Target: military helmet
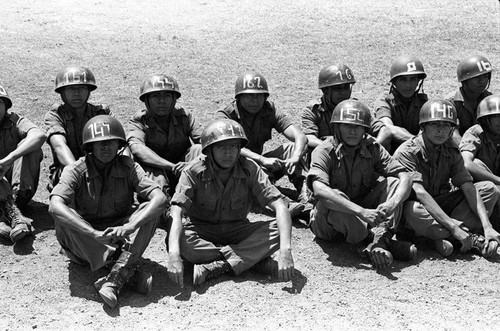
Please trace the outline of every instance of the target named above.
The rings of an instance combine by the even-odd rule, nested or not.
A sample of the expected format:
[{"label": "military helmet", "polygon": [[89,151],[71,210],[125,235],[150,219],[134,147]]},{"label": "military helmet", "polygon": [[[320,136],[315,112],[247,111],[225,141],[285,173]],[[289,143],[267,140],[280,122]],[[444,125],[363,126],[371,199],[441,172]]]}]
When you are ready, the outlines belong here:
[{"label": "military helmet", "polygon": [[351,69],[347,65],[341,64],[335,64],[323,67],[320,71],[318,79],[318,88],[321,89],[330,86],[345,84],[354,84],[356,81],[353,74]]},{"label": "military helmet", "polygon": [[235,85],[235,97],[242,94],[264,94],[269,97],[268,85],[266,80],[263,75],[257,72],[253,71],[249,71],[242,74],[238,76]]},{"label": "military helmet", "polygon": [[181,95],[178,85],[177,81],[171,76],[166,75],[162,74],[154,74],[146,78],[142,83],[140,89],[140,94],[139,99],[144,102],[147,95],[153,92],[160,91],[167,91],[174,92],[179,99]]},{"label": "military helmet", "polygon": [[120,141],[122,147],[126,142],[125,133],[123,127],[119,121],[115,118],[109,115],[97,115],[99,116],[92,117],[85,125],[83,129],[83,150],[89,150],[89,144],[95,142],[108,140],[112,140],[116,139]]},{"label": "military helmet", "polygon": [[426,74],[422,63],[419,59],[413,56],[398,56],[393,63],[390,68],[390,81],[392,82],[394,78],[402,76],[414,75],[418,75],[420,79],[426,78]]},{"label": "military helmet", "polygon": [[430,122],[434,122],[443,121],[448,122],[455,126],[457,125],[457,113],[455,108],[453,104],[447,100],[441,99],[428,100],[421,108],[419,115],[419,125]]},{"label": "military helmet", "polygon": [[12,102],[6,90],[3,86],[0,86],[0,98],[4,100],[5,106],[5,110],[7,110],[12,107]]},{"label": "military helmet", "polygon": [[500,95],[492,95],[485,97],[479,104],[477,110],[477,121],[481,118],[493,115],[497,115],[500,114]]},{"label": "military helmet", "polygon": [[330,123],[333,124],[352,124],[370,128],[371,120],[371,116],[369,108],[361,102],[357,100],[349,99],[341,102],[334,109]]},{"label": "military helmet", "polygon": [[202,152],[207,155],[206,148],[211,145],[223,141],[233,139],[239,139],[241,142],[241,147],[245,147],[248,142],[248,140],[242,127],[239,123],[233,120],[227,119],[218,120],[211,123],[206,126],[203,131],[201,137]]},{"label": "military helmet", "polygon": [[57,73],[55,83],[55,92],[60,93],[62,92],[62,88],[67,86],[74,85],[84,85],[88,86],[90,91],[94,91],[97,87],[94,75],[88,68],[84,67],[75,66],[71,66],[61,70]]},{"label": "military helmet", "polygon": [[457,76],[459,83],[469,79],[485,74],[491,75],[492,70],[492,66],[490,62],[483,56],[470,56],[460,61],[457,67]]}]

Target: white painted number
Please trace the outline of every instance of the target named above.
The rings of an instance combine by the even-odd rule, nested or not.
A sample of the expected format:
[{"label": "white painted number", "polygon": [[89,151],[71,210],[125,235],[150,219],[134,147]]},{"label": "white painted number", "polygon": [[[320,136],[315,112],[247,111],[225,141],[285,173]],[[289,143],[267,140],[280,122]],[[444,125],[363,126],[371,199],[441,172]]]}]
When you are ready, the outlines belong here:
[{"label": "white painted number", "polygon": [[485,71],[491,71],[492,69],[491,64],[489,62],[485,61],[479,61],[476,63],[478,68],[480,72]]},{"label": "white painted number", "polygon": [[166,88],[166,86],[172,88],[173,88],[173,82],[169,81],[167,77],[158,78],[158,76],[155,81],[153,83],[154,86],[158,86],[162,88]]},{"label": "white painted number", "polygon": [[245,76],[243,82],[243,88],[245,89],[250,88],[248,89],[258,88],[256,89],[261,89],[264,87],[262,87],[260,78],[261,77]]},{"label": "white painted number", "polygon": [[92,138],[99,137],[105,137],[110,135],[110,128],[108,123],[91,123],[88,128],[91,132]]},{"label": "white painted number", "polygon": [[86,71],[84,71],[80,73],[76,71],[72,71],[70,72],[66,72],[64,76],[63,75],[63,79],[65,79],[67,83],[72,82],[87,82],[86,75]]},{"label": "white painted number", "polygon": [[360,122],[362,121],[361,114],[357,109],[353,108],[342,108],[340,114],[340,120],[346,120],[354,122]]},{"label": "white painted number", "polygon": [[415,71],[417,70],[415,62],[411,62],[407,63],[407,72]]},{"label": "white painted number", "polygon": [[[431,118],[435,118],[446,119],[446,118],[453,119],[452,106],[444,104],[440,105],[439,103],[433,103],[431,106]],[[438,115],[441,114],[441,116]]]}]

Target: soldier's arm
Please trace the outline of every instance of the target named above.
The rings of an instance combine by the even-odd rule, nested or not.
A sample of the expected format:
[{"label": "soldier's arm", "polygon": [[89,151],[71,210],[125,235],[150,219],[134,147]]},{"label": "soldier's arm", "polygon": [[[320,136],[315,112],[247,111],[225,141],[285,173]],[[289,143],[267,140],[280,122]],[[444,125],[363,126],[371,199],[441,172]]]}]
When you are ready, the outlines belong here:
[{"label": "soldier's arm", "polygon": [[76,161],[75,158],[67,144],[66,138],[60,134],[52,134],[49,139],[49,143],[53,150],[61,165],[66,166],[72,164]]},{"label": "soldier's arm", "polygon": [[143,144],[135,143],[130,145],[130,149],[135,159],[140,163],[148,165],[154,167],[171,171],[174,168],[175,164],[161,157],[154,151],[150,148]]},{"label": "soldier's arm", "polygon": [[36,151],[40,149],[46,139],[45,133],[41,130],[37,128],[32,128],[34,129],[29,130],[26,137],[20,145],[16,149],[0,160],[0,167],[10,167],[14,161],[21,157]]},{"label": "soldier's arm", "polygon": [[462,151],[461,154],[464,160],[465,167],[470,173],[473,177],[475,181],[491,181],[496,185],[500,185],[500,177],[495,175],[491,172],[475,163],[474,160],[475,159],[474,154],[468,151]]}]

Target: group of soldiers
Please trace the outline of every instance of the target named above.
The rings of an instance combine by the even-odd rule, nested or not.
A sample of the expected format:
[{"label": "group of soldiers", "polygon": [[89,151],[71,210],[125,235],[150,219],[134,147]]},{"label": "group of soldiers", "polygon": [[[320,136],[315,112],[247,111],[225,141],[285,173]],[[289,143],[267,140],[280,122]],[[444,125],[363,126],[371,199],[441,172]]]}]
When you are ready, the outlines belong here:
[{"label": "group of soldiers", "polygon": [[[94,74],[86,67],[68,67],[56,75],[55,90],[62,99],[45,116],[45,133],[24,117],[8,111],[13,105],[5,89],[0,87],[1,142],[0,165],[2,180],[0,187],[0,238],[16,242],[33,232],[32,222],[21,212],[37,191],[42,154],[41,147],[47,139],[53,156],[48,187],[50,194],[49,211],[55,222],[56,236],[63,254],[76,263],[89,265],[92,270],[105,270],[107,274],[94,283],[107,306],[116,307],[121,288],[127,285],[145,295],[152,290],[152,275],[141,267],[141,258],[160,222],[165,222],[169,234],[165,240],[168,252],[167,270],[171,280],[184,287],[184,269],[192,271],[193,285],[226,273],[239,274],[249,269],[275,275],[285,281],[294,276],[291,238],[293,218],[303,218],[317,238],[324,240],[342,240],[358,246],[361,254],[376,268],[387,268],[396,260],[411,261],[418,251],[412,240],[416,237],[423,237],[444,257],[451,255],[456,248],[463,252],[473,250],[486,258],[496,254],[500,236],[497,231],[500,199],[500,96],[488,92],[492,70],[490,62],[482,56],[472,56],[460,61],[457,70],[459,89],[445,98],[429,100],[422,88],[426,75],[422,62],[413,56],[400,56],[390,68],[390,90],[375,101],[373,110],[351,96],[355,80],[353,71],[345,64],[326,65],[319,73],[318,84],[323,96],[310,102],[301,112],[301,129],[269,99],[267,80],[259,72],[245,72],[236,79],[234,100],[217,112],[214,120],[202,128],[193,114],[177,105],[181,93],[175,78],[161,74],[149,76],[142,82],[139,98],[146,106],[129,120],[127,133],[106,105],[89,104],[90,93],[97,88]],[[253,220],[248,217],[254,199],[276,213],[274,220]],[[282,134],[288,142],[264,153],[264,146],[271,138],[273,129]],[[285,195],[273,185],[285,175],[296,191],[290,196]]]}]

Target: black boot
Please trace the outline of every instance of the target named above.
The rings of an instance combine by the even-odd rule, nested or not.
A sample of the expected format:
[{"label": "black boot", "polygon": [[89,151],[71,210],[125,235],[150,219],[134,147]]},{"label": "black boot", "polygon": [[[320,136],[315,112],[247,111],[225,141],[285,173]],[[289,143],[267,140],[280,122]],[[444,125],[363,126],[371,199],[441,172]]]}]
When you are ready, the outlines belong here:
[{"label": "black boot", "polygon": [[11,230],[9,236],[11,241],[15,242],[23,238],[28,235],[32,232],[30,219],[22,215],[15,203],[13,198],[10,195],[2,204],[4,216],[10,223]]},{"label": "black boot", "polygon": [[118,295],[125,284],[130,280],[134,273],[133,268],[127,265],[129,259],[131,255],[131,253],[127,251],[123,251],[119,258],[113,266],[109,274],[104,278],[104,283],[100,286],[101,281],[97,281],[95,285],[99,290],[99,294],[104,301],[109,307],[113,308],[117,305]]},{"label": "black boot", "polygon": [[230,264],[224,259],[205,264],[195,264],[193,271],[193,285],[199,285],[205,282],[206,280],[217,277],[228,272],[232,271]]}]

